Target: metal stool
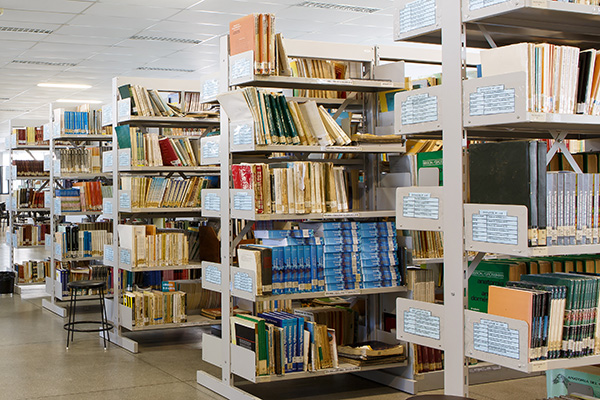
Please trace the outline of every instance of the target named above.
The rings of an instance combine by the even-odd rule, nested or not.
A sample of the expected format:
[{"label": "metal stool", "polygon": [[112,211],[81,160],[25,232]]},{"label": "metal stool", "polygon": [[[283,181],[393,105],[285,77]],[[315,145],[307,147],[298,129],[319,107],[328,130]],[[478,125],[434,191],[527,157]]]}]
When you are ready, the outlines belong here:
[{"label": "metal stool", "polygon": [[407,400],[474,400],[474,399],[466,397],[458,396],[447,395],[443,395],[439,394],[441,395],[419,395],[408,398]]},{"label": "metal stool", "polygon": [[[67,286],[70,291],[70,299],[68,317],[68,322],[64,325],[64,329],[67,330],[67,339],[66,348],[69,349],[69,341],[73,342],[74,332],[106,332],[113,328],[112,324],[108,322],[106,312],[105,305],[104,292],[106,285],[106,281],[94,280],[81,280],[68,283]],[[101,321],[75,321],[76,315],[77,292],[80,290],[89,290],[92,289],[98,289],[99,293],[99,298],[101,309]],[[75,326],[79,324],[101,324],[101,327],[93,329],[79,329]],[[106,334],[103,334],[104,347],[105,351],[107,347]]]}]

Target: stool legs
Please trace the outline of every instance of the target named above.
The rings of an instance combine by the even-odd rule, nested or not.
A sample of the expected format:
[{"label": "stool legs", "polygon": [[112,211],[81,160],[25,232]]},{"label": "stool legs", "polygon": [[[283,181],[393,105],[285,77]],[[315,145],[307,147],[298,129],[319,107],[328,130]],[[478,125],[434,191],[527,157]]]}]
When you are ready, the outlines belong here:
[{"label": "stool legs", "polygon": [[105,351],[107,349],[107,345],[106,336],[107,335],[109,334],[108,329],[108,325],[107,314],[105,306],[105,302],[104,291],[101,287],[100,292],[101,315],[102,323],[102,334],[104,343],[104,347]]},{"label": "stool legs", "polygon": [[[70,327],[72,317],[73,305],[73,299],[74,295],[73,290],[70,290],[70,300],[68,310],[68,321]],[[68,351],[69,347],[69,340],[71,332],[70,328],[67,331],[67,337],[66,348]]]},{"label": "stool legs", "polygon": [[[76,311],[77,293],[77,289],[71,289],[70,303],[68,313],[68,321],[70,327],[74,328],[74,323],[76,319]],[[67,329],[67,344],[66,348],[69,349],[69,334],[70,336],[70,341],[73,342],[74,338],[74,329]]]}]

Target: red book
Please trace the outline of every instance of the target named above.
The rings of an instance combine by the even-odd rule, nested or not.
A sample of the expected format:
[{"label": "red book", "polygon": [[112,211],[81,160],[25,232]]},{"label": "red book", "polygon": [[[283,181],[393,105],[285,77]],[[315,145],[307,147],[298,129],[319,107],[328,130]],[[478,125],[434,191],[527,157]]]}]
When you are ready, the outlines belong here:
[{"label": "red book", "polygon": [[263,166],[259,164],[255,164],[257,165],[253,165],[255,171],[254,178],[254,185],[255,203],[256,213],[260,214],[264,214],[264,206],[265,200],[264,202],[263,187]]},{"label": "red book", "polygon": [[159,145],[163,162],[163,166],[180,166],[182,165],[172,144],[168,138],[164,137],[164,138],[159,139]]},{"label": "red book", "polygon": [[253,187],[252,164],[239,164],[232,166],[232,174],[234,189],[252,189]]}]

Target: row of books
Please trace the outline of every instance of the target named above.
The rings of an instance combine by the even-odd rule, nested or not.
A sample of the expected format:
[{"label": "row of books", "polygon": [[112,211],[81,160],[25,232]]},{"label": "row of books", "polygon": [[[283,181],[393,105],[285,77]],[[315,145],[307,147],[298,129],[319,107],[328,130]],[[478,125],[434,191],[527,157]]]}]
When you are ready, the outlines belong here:
[{"label": "row of books", "polygon": [[86,181],[84,182],[74,182],[72,187],[67,189],[56,189],[55,194],[57,199],[60,199],[61,208],[61,212],[75,212],[98,211],[102,211],[102,203],[104,195],[101,181]]},{"label": "row of books", "polygon": [[162,129],[162,135],[167,136],[202,136],[206,133],[207,129],[205,128],[187,128],[166,127]]},{"label": "row of books", "polygon": [[139,85],[132,85],[126,84],[118,88],[121,99],[131,98],[132,115],[145,116],[167,116],[165,117],[179,116],[179,110],[173,108],[168,101],[164,99],[157,90],[152,89],[148,89]]},{"label": "row of books", "polygon": [[166,324],[187,322],[186,292],[180,291],[137,290],[123,293],[123,304],[132,310],[132,319],[134,326],[138,327],[142,326]]},{"label": "row of books", "polygon": [[[301,77],[323,79],[348,79],[352,76],[360,77],[360,63],[305,58],[289,60],[290,67],[292,72],[292,76],[297,77]],[[294,96],[318,98],[347,98],[346,92],[306,89],[297,89],[293,92]]]},{"label": "row of books", "polygon": [[121,178],[121,189],[126,190],[131,192],[131,205],[135,208],[178,208],[201,207],[201,190],[212,186],[213,179],[209,178],[199,177],[185,178],[145,177],[125,176]]},{"label": "row of books", "polygon": [[255,205],[255,211],[259,214],[295,214],[337,212],[345,212],[360,208],[359,173],[355,170],[348,170],[340,166],[335,166],[331,163],[303,162],[267,164],[238,164],[232,166],[232,176],[234,189],[254,189]]},{"label": "row of books", "polygon": [[45,191],[32,188],[19,188],[13,193],[16,197],[16,203],[19,208],[35,209],[44,208],[45,206],[44,201],[45,195]]},{"label": "row of books", "polygon": [[17,170],[17,178],[22,177],[49,177],[49,171],[44,171],[44,162],[35,160],[13,160],[13,165],[15,165]]},{"label": "row of books", "polygon": [[94,147],[76,148],[58,149],[58,158],[60,162],[60,174],[70,174],[83,173],[85,174],[98,173],[102,172],[101,155],[101,148],[96,146]]},{"label": "row of books", "polygon": [[[100,280],[106,282],[106,288],[103,293],[106,295],[114,293],[113,286],[112,269],[102,265],[92,265],[87,261],[70,261],[68,262],[57,262],[56,279],[62,287],[63,295],[69,295],[68,283],[81,280]],[[82,296],[91,295],[95,296],[99,294],[99,289],[77,289],[77,296]]]},{"label": "row of books", "polygon": [[131,258],[129,264],[133,267],[146,267],[187,265],[189,262],[189,242],[187,237],[184,232],[176,230],[164,229],[159,229],[154,225],[119,225],[118,228],[120,248],[130,249]]},{"label": "row of books", "polygon": [[70,111],[62,109],[58,109],[54,110],[54,115],[55,121],[59,123],[61,133],[66,135],[71,134],[76,134],[80,135],[84,134],[97,135],[103,134],[102,119],[102,110],[91,110],[88,104],[77,108],[77,111]]},{"label": "row of books", "polygon": [[600,274],[600,257],[596,255],[573,256],[534,258],[514,258],[490,260],[482,260],[469,279],[469,297],[468,304],[469,308],[476,311],[487,312],[488,300],[488,289],[490,285],[505,286],[508,281],[519,281],[522,275],[530,274],[577,273]]},{"label": "row of books", "polygon": [[12,244],[20,247],[37,246],[41,246],[45,244],[45,235],[50,233],[50,225],[47,223],[40,223],[36,224],[24,224],[20,225],[15,228],[16,242]]},{"label": "row of books", "polygon": [[277,58],[276,49],[277,43],[275,33],[275,15],[266,13],[264,14],[251,14],[230,22],[229,31],[229,51],[231,56],[250,51],[254,51],[254,73],[261,75],[274,75],[277,71]]},{"label": "row of books", "polygon": [[530,112],[600,115],[598,87],[600,87],[600,62],[596,63],[600,54],[594,49],[581,51],[578,47],[553,45],[548,43],[520,43],[513,45],[482,51],[481,56],[482,75],[485,77],[513,72],[523,72],[527,73],[528,108]]},{"label": "row of books", "polygon": [[199,144],[197,140],[191,140],[186,137],[179,138],[161,137],[157,134],[153,133],[149,133],[145,134],[138,128],[129,127],[129,125],[123,125],[116,128],[119,149],[131,149],[131,166],[195,166],[199,165],[198,148]]},{"label": "row of books", "polygon": [[443,241],[443,232],[425,231],[410,231],[409,233],[412,240],[412,254],[414,258],[441,258],[444,256]]},{"label": "row of books", "polygon": [[41,261],[39,260],[29,260],[19,263],[15,263],[15,269],[17,270],[18,278],[18,283],[22,284],[41,283],[45,283],[45,277],[50,276],[50,261],[46,260]]},{"label": "row of books", "polygon": [[238,248],[238,260],[240,268],[252,270],[257,274],[257,295],[272,294],[276,295],[302,292],[337,291],[387,287],[394,287],[400,285],[401,279],[398,269],[399,262],[397,254],[396,232],[393,223],[327,223],[301,223],[301,229],[283,230],[254,231],[255,238],[261,241],[260,245],[245,244]]},{"label": "row of books", "polygon": [[183,113],[188,116],[193,116],[196,114],[200,114],[200,116],[206,116],[206,113],[210,111],[214,107],[210,104],[206,104],[202,103],[202,97],[200,92],[185,92],[184,95],[183,109]]},{"label": "row of books", "polygon": [[60,253],[63,258],[101,257],[104,253],[104,245],[112,245],[113,235],[109,226],[110,222],[95,222],[93,223],[69,224],[62,224],[58,226],[58,231],[54,233],[55,237],[54,244],[62,249]]},{"label": "row of books", "polygon": [[597,309],[600,305],[599,297],[600,291],[600,276],[570,273],[554,273],[550,274],[529,274],[521,276],[521,280],[508,282],[506,286],[489,286],[488,314],[497,315],[526,321],[529,326],[530,349],[529,354],[530,360],[569,358],[600,354],[600,327],[597,323]]},{"label": "row of books", "polygon": [[19,146],[24,145],[33,146],[31,145],[42,146],[46,146],[49,144],[49,140],[44,140],[43,129],[42,125],[39,127],[33,127],[13,128],[12,135],[16,137],[16,144]]},{"label": "row of books", "polygon": [[[226,111],[229,104],[230,99],[235,99],[242,104],[247,104],[254,122],[254,135],[255,143],[259,145],[281,144],[290,145],[309,145],[318,146],[347,145],[351,143],[350,137],[337,123],[323,106],[318,106],[315,101],[311,100],[301,103],[292,100],[288,102],[283,94],[270,92],[267,90],[248,87],[220,97],[219,101]],[[237,136],[234,131],[234,143]]]}]

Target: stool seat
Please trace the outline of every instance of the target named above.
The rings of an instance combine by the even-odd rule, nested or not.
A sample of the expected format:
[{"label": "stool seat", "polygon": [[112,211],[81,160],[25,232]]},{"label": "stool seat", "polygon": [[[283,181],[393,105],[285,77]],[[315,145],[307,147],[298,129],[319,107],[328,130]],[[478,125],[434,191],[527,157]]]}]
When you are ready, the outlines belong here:
[{"label": "stool seat", "polygon": [[474,400],[474,399],[466,397],[459,396],[445,395],[440,394],[438,395],[421,395],[413,396],[407,399],[408,400]]},{"label": "stool seat", "polygon": [[103,288],[107,285],[105,281],[97,280],[78,280],[80,281],[75,281],[67,283],[67,287],[71,289],[98,289]]}]

